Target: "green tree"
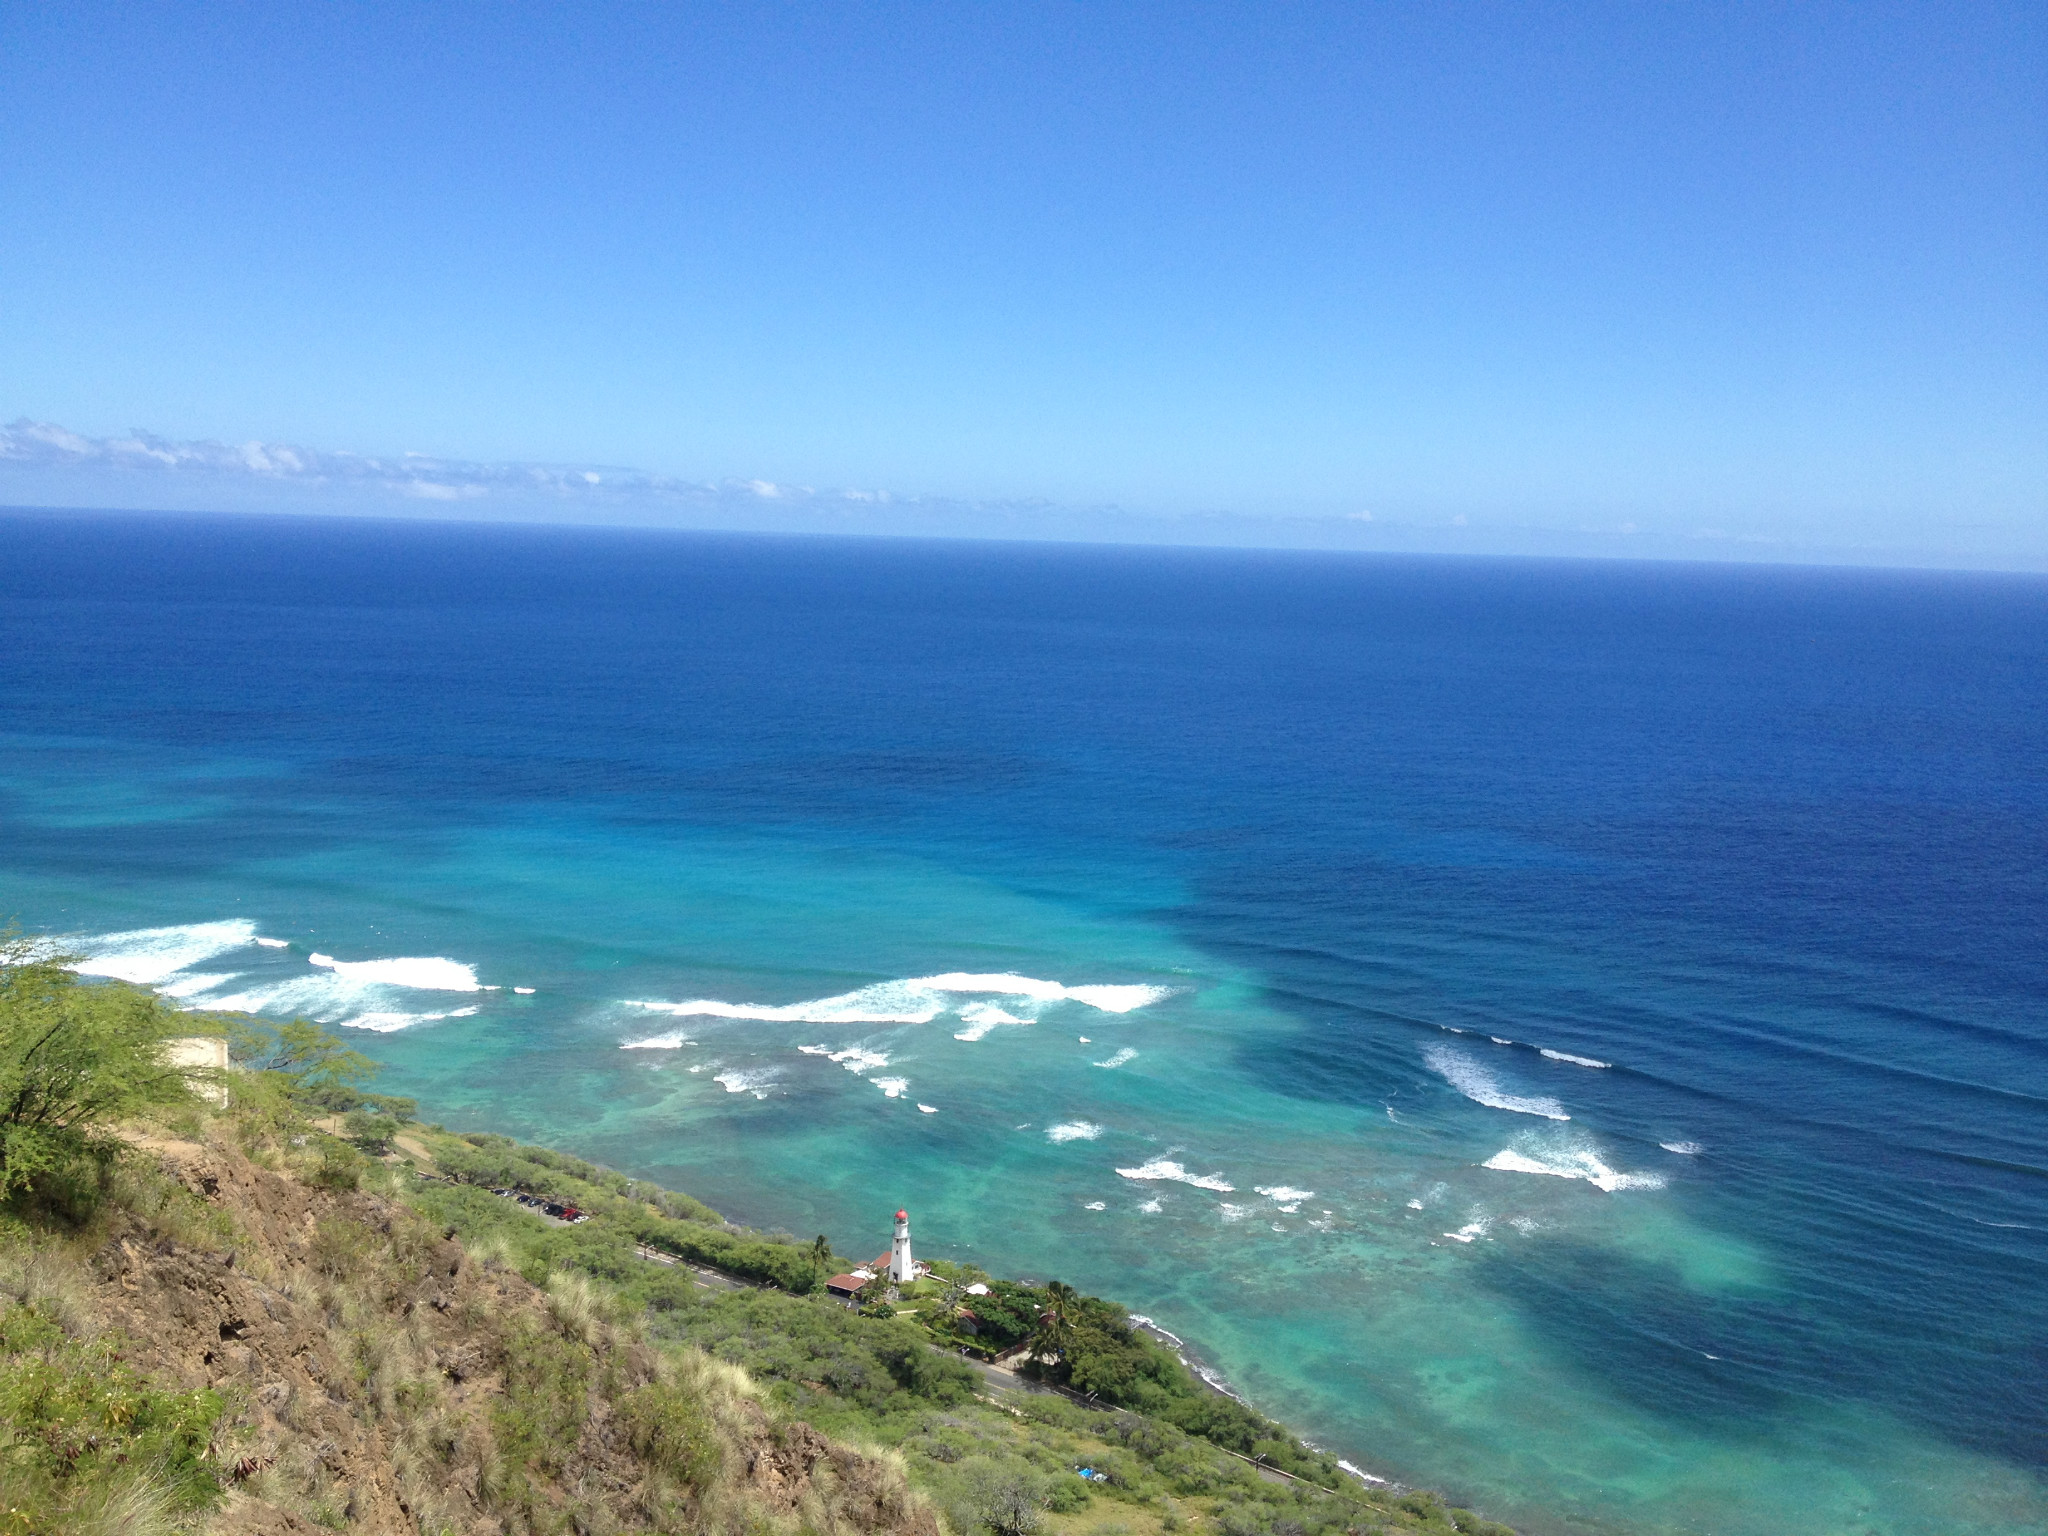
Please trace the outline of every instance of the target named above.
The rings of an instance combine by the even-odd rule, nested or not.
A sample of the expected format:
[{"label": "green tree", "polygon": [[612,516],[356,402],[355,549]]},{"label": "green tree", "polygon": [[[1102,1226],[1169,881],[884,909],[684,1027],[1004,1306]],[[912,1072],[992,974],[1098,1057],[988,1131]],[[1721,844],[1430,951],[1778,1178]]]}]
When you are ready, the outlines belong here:
[{"label": "green tree", "polygon": [[119,1146],[110,1135],[114,1123],[148,1112],[194,1103],[192,1079],[202,1069],[177,1067],[167,1058],[170,1040],[206,1031],[207,1022],[176,1011],[148,991],[117,982],[85,982],[68,967],[77,959],[12,930],[0,936],[0,1198],[85,1159],[108,1163]]},{"label": "green tree", "polygon": [[302,1019],[278,1023],[255,1019],[238,1019],[227,1022],[232,1059],[252,1070],[277,1072],[292,1079],[296,1089],[308,1092],[342,1089],[354,1090],[377,1075],[379,1064],[352,1048],[318,1024]]},{"label": "green tree", "polygon": [[812,1262],[822,1273],[831,1274],[833,1256],[830,1242],[827,1236],[820,1234],[813,1239],[808,1251]]}]

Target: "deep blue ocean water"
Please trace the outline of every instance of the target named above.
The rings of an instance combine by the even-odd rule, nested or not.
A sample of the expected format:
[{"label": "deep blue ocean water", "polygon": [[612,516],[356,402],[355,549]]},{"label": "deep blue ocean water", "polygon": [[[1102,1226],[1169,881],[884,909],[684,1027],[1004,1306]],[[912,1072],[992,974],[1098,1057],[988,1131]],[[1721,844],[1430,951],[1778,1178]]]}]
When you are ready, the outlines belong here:
[{"label": "deep blue ocean water", "polygon": [[924,1248],[1112,1294],[1171,1329],[1235,1388],[1373,1474],[1435,1485],[1532,1531],[1962,1533],[2048,1531],[2048,580],[2022,577],[833,540],[279,519],[0,514],[0,911],[192,1002],[308,1012],[344,1027],[433,1118],[546,1140],[694,1191],[751,1223],[885,1247],[889,1212],[908,1203]]}]

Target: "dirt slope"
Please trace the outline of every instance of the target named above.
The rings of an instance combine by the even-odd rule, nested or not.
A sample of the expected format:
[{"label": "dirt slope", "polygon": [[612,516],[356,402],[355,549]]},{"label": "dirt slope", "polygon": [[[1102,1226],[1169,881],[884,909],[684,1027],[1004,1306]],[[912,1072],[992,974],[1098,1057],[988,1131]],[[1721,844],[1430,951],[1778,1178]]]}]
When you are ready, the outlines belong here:
[{"label": "dirt slope", "polygon": [[842,1536],[941,1536],[939,1522],[891,1464],[833,1443],[805,1424],[778,1422],[735,1370],[700,1359],[672,1361],[646,1346],[581,1281],[558,1276],[546,1291],[425,1226],[413,1211],[369,1193],[326,1191],[253,1164],[230,1146],[156,1140],[142,1146],[178,1184],[233,1224],[157,1221],[145,1210],[119,1210],[89,1267],[99,1319],[131,1339],[130,1362],[166,1383],[223,1390],[235,1407],[221,1456],[233,1469],[235,1491],[207,1528],[218,1533],[311,1532],[322,1527],[396,1536],[420,1533],[810,1530]]}]

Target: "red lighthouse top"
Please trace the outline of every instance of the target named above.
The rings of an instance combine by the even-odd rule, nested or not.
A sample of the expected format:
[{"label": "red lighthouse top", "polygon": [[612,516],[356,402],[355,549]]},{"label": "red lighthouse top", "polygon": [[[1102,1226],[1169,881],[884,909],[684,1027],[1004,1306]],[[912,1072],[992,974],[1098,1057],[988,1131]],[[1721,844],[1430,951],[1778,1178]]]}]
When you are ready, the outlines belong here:
[{"label": "red lighthouse top", "polygon": [[907,1211],[900,1209],[896,1214],[896,1220],[907,1220]]}]

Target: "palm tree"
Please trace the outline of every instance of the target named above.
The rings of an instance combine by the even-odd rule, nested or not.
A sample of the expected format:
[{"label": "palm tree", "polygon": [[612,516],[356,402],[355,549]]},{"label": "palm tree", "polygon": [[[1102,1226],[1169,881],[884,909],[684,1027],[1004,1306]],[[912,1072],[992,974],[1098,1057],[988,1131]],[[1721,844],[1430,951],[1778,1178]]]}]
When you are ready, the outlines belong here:
[{"label": "palm tree", "polygon": [[832,1266],[832,1249],[829,1239],[820,1233],[812,1242],[809,1248],[809,1258],[822,1271],[829,1271]]},{"label": "palm tree", "polygon": [[1064,1356],[1071,1344],[1074,1325],[1078,1312],[1079,1294],[1072,1286],[1053,1280],[1045,1288],[1046,1299],[1039,1316],[1034,1340],[1033,1353],[1041,1359]]}]

